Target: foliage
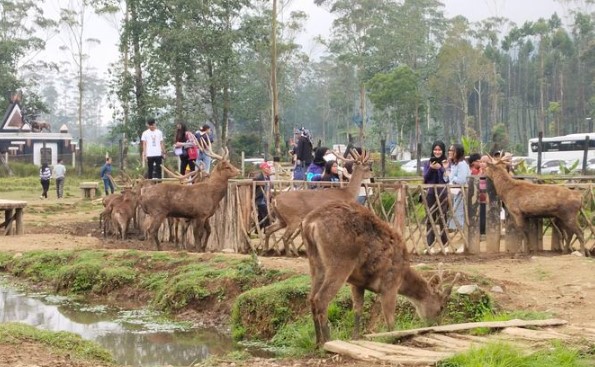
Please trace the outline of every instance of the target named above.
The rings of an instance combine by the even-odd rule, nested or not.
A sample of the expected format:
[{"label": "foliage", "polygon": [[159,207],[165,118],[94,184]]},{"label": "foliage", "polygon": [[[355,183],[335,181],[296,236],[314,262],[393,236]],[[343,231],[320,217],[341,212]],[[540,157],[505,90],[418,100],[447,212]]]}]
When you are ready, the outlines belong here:
[{"label": "foliage", "polygon": [[21,345],[21,343],[34,341],[49,347],[57,354],[76,360],[99,363],[104,363],[111,364],[115,362],[109,352],[91,341],[85,340],[77,334],[68,332],[53,332],[45,330],[41,330],[33,326],[17,323],[4,323],[0,325],[0,343]]}]

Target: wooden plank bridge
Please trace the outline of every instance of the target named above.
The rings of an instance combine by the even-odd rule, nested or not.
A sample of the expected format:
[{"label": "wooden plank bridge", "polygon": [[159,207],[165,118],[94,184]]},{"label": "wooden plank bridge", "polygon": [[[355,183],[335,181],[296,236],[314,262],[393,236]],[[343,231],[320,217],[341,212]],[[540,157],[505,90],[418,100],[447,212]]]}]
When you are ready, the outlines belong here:
[{"label": "wooden plank bridge", "polygon": [[[465,352],[471,348],[495,342],[507,342],[520,347],[527,353],[531,353],[551,340],[566,340],[575,339],[586,340],[595,343],[595,323],[578,326],[567,325],[566,320],[551,319],[547,320],[518,320],[457,324],[365,335],[366,340],[356,340],[344,341],[338,340],[327,342],[324,346],[325,350],[359,360],[407,366],[424,366],[433,365],[456,354]],[[499,331],[482,336],[471,335],[464,332],[481,327],[493,329]],[[402,344],[393,344],[368,340],[380,337],[388,337]]]}]

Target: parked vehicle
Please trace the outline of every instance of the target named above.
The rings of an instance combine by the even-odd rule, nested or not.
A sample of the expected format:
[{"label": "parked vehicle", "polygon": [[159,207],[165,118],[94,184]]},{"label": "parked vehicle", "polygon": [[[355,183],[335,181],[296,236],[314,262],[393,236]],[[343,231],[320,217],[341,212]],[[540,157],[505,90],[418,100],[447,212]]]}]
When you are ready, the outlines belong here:
[{"label": "parked vehicle", "polygon": [[[401,166],[401,168],[404,172],[411,173],[417,173],[417,159],[408,162]],[[421,161],[421,167],[423,167],[429,160],[429,158],[422,158]]]},{"label": "parked vehicle", "polygon": [[561,173],[560,166],[561,165],[568,168],[571,165],[568,161],[560,159],[551,159],[547,160],[544,160],[541,165],[541,174],[557,174]]},{"label": "parked vehicle", "polygon": [[529,168],[530,167],[534,167],[536,164],[536,159],[530,157],[522,156],[514,156],[512,159],[512,169],[516,169],[518,165],[522,162],[524,162],[525,167]]}]

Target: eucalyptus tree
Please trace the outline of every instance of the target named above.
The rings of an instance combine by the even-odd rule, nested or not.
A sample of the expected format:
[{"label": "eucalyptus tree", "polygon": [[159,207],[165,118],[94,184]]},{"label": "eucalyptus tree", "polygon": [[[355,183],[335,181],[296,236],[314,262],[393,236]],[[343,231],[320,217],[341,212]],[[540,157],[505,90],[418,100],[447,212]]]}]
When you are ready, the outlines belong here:
[{"label": "eucalyptus tree", "polygon": [[[55,33],[56,21],[48,18],[44,14],[41,1],[37,2],[20,0],[0,0],[0,89],[3,93],[0,99],[0,110],[4,111],[8,103],[4,93],[27,86],[27,80],[22,77],[23,73],[30,71],[49,69],[55,65],[44,60],[37,60],[36,56],[45,48],[46,43]],[[28,103],[31,108],[45,108],[40,103]],[[30,98],[30,102],[35,100],[34,96],[30,93],[24,95],[25,99]]]},{"label": "eucalyptus tree", "polygon": [[489,62],[478,48],[474,47],[466,37],[469,32],[468,21],[462,17],[455,17],[448,33],[446,41],[439,51],[437,58],[438,67],[435,75],[431,76],[431,85],[443,108],[443,117],[453,122],[454,128],[447,132],[460,136],[468,134],[474,136],[474,127],[470,122],[469,99],[474,87],[478,81],[486,77],[485,70],[489,68]]},{"label": "eucalyptus tree", "polygon": [[[273,90],[271,80],[272,59],[271,55],[273,51],[270,46],[270,28],[271,10],[267,4],[257,4],[250,13],[244,15],[241,20],[236,48],[239,72],[232,89],[232,110],[237,131],[256,131],[261,137],[261,144],[267,144],[275,141],[273,121]],[[277,25],[276,60],[276,75],[278,92],[279,122],[279,133],[289,133],[291,129],[292,118],[288,112],[288,106],[293,104],[302,82],[309,69],[307,56],[302,51],[295,41],[295,35],[303,28],[303,22],[306,17],[305,13],[297,11],[292,13]]]},{"label": "eucalyptus tree", "polygon": [[89,57],[87,47],[91,45],[101,43],[98,39],[86,37],[86,34],[89,18],[93,9],[88,0],[76,1],[72,0],[68,2],[67,7],[60,9],[60,21],[67,32],[67,37],[63,41],[63,45],[59,48],[68,52],[70,60],[76,69],[77,79],[77,91],[78,95],[77,114],[79,141],[79,150],[77,171],[81,175],[83,164],[83,142],[84,138],[83,121],[83,104],[85,89],[85,74],[87,70]]}]

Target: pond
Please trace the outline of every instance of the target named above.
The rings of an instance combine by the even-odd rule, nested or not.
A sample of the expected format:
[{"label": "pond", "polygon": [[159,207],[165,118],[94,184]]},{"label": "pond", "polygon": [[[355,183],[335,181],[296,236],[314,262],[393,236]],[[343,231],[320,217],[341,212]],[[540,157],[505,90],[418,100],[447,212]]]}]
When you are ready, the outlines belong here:
[{"label": "pond", "polygon": [[165,323],[155,321],[161,316],[157,313],[145,310],[124,311],[111,309],[104,306],[88,306],[80,303],[70,302],[67,298],[41,294],[25,294],[0,284],[0,323],[21,322],[51,331],[66,331],[76,333],[85,339],[94,341],[109,351],[114,357],[118,364],[138,366],[189,365],[199,362],[211,355],[221,355],[233,350],[233,345],[230,337],[214,330],[202,329],[191,329],[175,323]]}]

